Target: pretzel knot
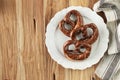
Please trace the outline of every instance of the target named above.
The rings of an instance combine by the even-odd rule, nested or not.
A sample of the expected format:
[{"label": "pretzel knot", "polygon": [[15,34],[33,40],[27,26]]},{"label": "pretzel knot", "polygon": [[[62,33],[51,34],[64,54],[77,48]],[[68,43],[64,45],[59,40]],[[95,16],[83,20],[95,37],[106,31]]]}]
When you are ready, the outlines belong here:
[{"label": "pretzel knot", "polygon": [[[59,27],[62,32],[67,36],[70,37],[70,34],[73,29],[75,29],[75,27],[79,27],[79,26],[83,25],[83,19],[81,15],[78,11],[74,10],[71,10],[71,11],[67,13],[63,20],[61,20],[60,24],[59,22]],[[73,18],[74,18],[74,19],[73,20]]]},{"label": "pretzel knot", "polygon": [[[65,43],[63,48],[65,56],[69,59],[76,60],[82,60],[86,58],[90,55],[91,47],[91,45],[86,43],[77,43],[73,40],[69,40],[66,42]],[[74,45],[75,48],[71,50],[69,49],[71,45]]]},{"label": "pretzel knot", "polygon": [[[77,10],[73,10],[69,11],[66,15],[63,20],[60,21],[59,26],[60,30],[67,36],[71,38],[71,40],[66,41],[64,45],[63,46],[63,50],[66,57],[71,60],[82,60],[88,58],[90,54],[91,50],[91,45],[97,40],[99,32],[98,34],[98,31],[97,26],[93,23],[88,24],[84,25],[82,16],[81,15]],[[74,45],[74,49],[70,49],[71,44],[72,45]]]}]

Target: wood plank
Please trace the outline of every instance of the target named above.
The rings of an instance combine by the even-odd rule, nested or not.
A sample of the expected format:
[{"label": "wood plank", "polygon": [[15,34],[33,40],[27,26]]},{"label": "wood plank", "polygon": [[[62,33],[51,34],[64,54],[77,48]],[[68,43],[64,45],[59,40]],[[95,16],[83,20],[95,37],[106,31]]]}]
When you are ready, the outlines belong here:
[{"label": "wood plank", "polygon": [[44,43],[45,39],[45,34],[44,19],[44,11],[42,10],[44,10],[43,6],[44,8],[43,0],[32,0],[34,1],[33,4],[33,16],[34,26],[34,30],[36,35],[35,38],[36,44],[35,44],[37,51],[36,49],[37,53],[36,58],[37,63],[36,64],[38,65],[37,74],[39,75],[35,76],[39,78],[35,80],[47,80],[48,77],[46,76],[48,75],[47,72],[46,68],[47,68],[46,62],[47,58],[46,57],[47,53],[46,55],[47,51],[45,45],[45,41]]},{"label": "wood plank", "polygon": [[83,0],[85,1],[81,0],[77,0],[75,1],[73,0],[69,0],[69,6],[79,6],[88,7],[92,9],[93,6],[95,2],[99,1],[97,0]]},{"label": "wood plank", "polygon": [[15,1],[13,0],[10,1],[6,0],[1,0],[3,1],[0,0],[0,5],[1,3],[0,8],[0,62],[1,60],[0,64],[1,68],[0,69],[0,80],[7,80],[9,79],[14,80],[16,78],[17,64],[17,41],[15,36],[17,36],[16,33],[16,17],[14,16],[15,14],[16,9],[15,8]]}]

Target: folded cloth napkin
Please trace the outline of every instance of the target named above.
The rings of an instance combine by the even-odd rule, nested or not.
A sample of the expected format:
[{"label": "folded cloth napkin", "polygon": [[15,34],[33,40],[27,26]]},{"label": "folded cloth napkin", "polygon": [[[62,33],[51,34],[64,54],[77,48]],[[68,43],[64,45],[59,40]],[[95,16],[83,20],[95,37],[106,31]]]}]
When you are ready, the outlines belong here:
[{"label": "folded cloth napkin", "polygon": [[106,17],[107,21],[106,25],[107,25],[110,35],[109,37],[110,41],[109,39],[110,43],[109,41],[108,51],[102,59],[99,64],[97,68],[96,69],[95,74],[103,80],[120,80],[120,0],[101,0],[99,1],[95,4],[93,8],[94,10],[94,11],[98,12],[103,11]]},{"label": "folded cloth napkin", "polygon": [[[120,23],[117,28],[117,33],[120,33]],[[120,44],[120,34],[118,34],[118,40]]]},{"label": "folded cloth napkin", "polygon": [[119,24],[120,20],[120,0],[101,0],[99,1],[95,4],[93,8],[94,10],[94,11],[98,12],[103,11],[105,15],[107,20],[107,24],[110,34],[110,40],[108,48],[108,54],[114,54],[119,52],[120,50],[120,45],[117,44],[120,44],[119,41],[118,34],[120,34],[120,32],[118,33],[116,32],[118,24]]}]

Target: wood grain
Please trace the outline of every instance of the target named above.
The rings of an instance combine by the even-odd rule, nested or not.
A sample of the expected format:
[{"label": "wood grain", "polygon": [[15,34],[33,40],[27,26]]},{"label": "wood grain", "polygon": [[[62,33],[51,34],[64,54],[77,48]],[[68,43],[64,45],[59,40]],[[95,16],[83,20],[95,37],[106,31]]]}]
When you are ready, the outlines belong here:
[{"label": "wood grain", "polygon": [[[74,6],[72,5],[80,6],[84,6],[92,8],[93,4],[98,0],[50,0],[0,0],[0,80],[90,80],[90,79],[94,72],[95,68],[95,66],[93,66],[85,70],[76,70],[66,69],[61,66],[52,60],[49,54],[45,45],[45,37],[46,27],[50,20],[55,14],[57,12],[69,6]],[[97,80],[101,80],[99,79],[97,78]]]}]

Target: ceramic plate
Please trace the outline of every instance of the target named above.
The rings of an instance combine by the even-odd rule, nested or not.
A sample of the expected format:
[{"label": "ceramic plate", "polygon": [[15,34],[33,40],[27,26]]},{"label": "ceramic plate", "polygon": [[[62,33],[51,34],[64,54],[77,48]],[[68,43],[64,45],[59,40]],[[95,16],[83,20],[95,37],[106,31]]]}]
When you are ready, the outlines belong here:
[{"label": "ceramic plate", "polygon": [[[109,42],[108,38],[109,34],[106,26],[103,20],[103,19],[90,9],[85,7],[77,6],[71,6],[56,13],[55,15],[48,24],[47,26],[46,35],[46,40],[45,42],[49,53],[53,60],[54,60],[59,64],[63,66],[65,68],[78,69],[82,70],[92,66],[93,65],[99,62],[99,61],[102,57],[107,49],[108,45],[108,40]],[[92,23],[96,24],[96,25],[98,28],[99,32],[99,36],[97,40],[93,45],[92,43],[92,49],[90,55],[87,59],[79,61],[71,61],[67,59],[64,55],[63,50],[63,44],[68,40],[70,40],[70,38],[66,36],[62,33],[58,27],[58,23],[63,19],[67,12],[71,11],[69,10],[76,10],[80,12],[83,17],[84,23],[85,24]]]}]

